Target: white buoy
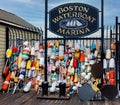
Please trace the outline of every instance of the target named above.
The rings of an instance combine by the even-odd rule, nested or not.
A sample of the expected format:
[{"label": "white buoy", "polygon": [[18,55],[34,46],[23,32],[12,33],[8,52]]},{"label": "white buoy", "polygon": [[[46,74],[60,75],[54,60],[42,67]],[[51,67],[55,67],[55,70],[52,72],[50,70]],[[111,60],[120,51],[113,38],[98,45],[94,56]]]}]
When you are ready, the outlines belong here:
[{"label": "white buoy", "polygon": [[60,45],[59,47],[59,51],[64,51],[64,45]]},{"label": "white buoy", "polygon": [[85,48],[85,53],[86,55],[90,54],[90,48],[88,47]]},{"label": "white buoy", "polygon": [[41,77],[41,75],[38,75],[37,78],[38,81],[40,81]]},{"label": "white buoy", "polygon": [[27,41],[26,40],[23,44],[23,46],[29,46],[29,42]]},{"label": "white buoy", "polygon": [[42,56],[43,55],[39,52],[38,51],[37,58],[39,61],[40,59]]},{"label": "white buoy", "polygon": [[38,63],[42,66],[44,66],[44,57],[41,57],[40,59],[40,63]]},{"label": "white buoy", "polygon": [[107,60],[105,58],[103,61],[103,69],[107,69]]},{"label": "white buoy", "polygon": [[84,68],[86,68],[84,64],[82,66],[81,64],[81,69],[84,70],[86,69]]},{"label": "white buoy", "polygon": [[47,52],[48,56],[51,56],[52,52],[52,48],[48,48]]},{"label": "white buoy", "polygon": [[95,50],[94,55],[96,58],[98,54],[98,50]]},{"label": "white buoy", "polygon": [[93,65],[95,62],[95,60],[90,60],[89,63],[91,65]]},{"label": "white buoy", "polygon": [[115,62],[114,58],[111,58],[109,62],[109,68],[115,68]]},{"label": "white buoy", "polygon": [[75,50],[80,50],[80,46],[79,43],[75,42]]},{"label": "white buoy", "polygon": [[39,41],[36,41],[35,46],[34,45],[35,48],[35,52],[37,50],[38,52],[39,48]]},{"label": "white buoy", "polygon": [[87,73],[83,72],[82,71],[81,76],[85,78],[86,74]]},{"label": "white buoy", "polygon": [[30,78],[31,78],[32,74],[32,70],[28,70],[28,72],[27,77]]},{"label": "white buoy", "polygon": [[85,78],[87,80],[91,79],[90,78],[90,75],[86,75]]},{"label": "white buoy", "polygon": [[22,60],[20,68],[22,69],[26,68],[26,61]]},{"label": "white buoy", "polygon": [[73,41],[69,41],[69,47],[72,48],[73,46]]},{"label": "white buoy", "polygon": [[31,55],[33,55],[34,57],[35,53],[35,48],[33,46],[31,49]]},{"label": "white buoy", "polygon": [[57,81],[53,82],[51,87],[50,88],[50,92],[55,92],[56,90],[57,82],[55,82]]},{"label": "white buoy", "polygon": [[110,59],[111,57],[111,52],[109,48],[107,51],[106,49],[106,59]]},{"label": "white buoy", "polygon": [[32,84],[32,81],[29,81],[26,85],[23,90],[25,92],[29,92]]},{"label": "white buoy", "polygon": [[24,75],[22,74],[19,75],[19,80],[24,80]]},{"label": "white buoy", "polygon": [[70,66],[73,66],[73,58],[70,62]]}]

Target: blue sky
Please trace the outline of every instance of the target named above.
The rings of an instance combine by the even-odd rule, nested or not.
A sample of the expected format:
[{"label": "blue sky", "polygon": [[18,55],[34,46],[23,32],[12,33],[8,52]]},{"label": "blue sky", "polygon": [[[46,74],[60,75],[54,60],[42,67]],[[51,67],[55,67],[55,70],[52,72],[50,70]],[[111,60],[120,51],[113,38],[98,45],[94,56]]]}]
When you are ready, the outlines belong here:
[{"label": "blue sky", "polygon": [[[21,17],[26,20],[30,23],[38,27],[40,27],[44,28],[44,2],[46,1],[42,0],[1,0],[0,3],[0,9],[2,9],[13,13],[16,14],[16,15]],[[104,8],[105,14],[103,15],[105,15],[104,19],[105,21],[105,25],[114,25],[115,21],[115,17],[117,16],[120,17],[120,0],[104,0],[105,4]],[[94,6],[100,9],[100,6],[101,0],[48,0],[49,4],[49,10],[59,5],[70,2],[77,2],[89,4]]]}]

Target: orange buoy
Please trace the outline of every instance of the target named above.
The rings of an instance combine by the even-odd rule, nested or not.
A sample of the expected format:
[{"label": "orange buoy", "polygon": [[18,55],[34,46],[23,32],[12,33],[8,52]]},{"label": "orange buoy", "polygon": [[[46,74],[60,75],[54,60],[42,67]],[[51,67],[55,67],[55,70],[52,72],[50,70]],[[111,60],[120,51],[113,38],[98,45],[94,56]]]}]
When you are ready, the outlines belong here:
[{"label": "orange buoy", "polygon": [[34,87],[36,92],[38,92],[39,85],[39,81],[37,79],[36,77],[34,81],[35,85]]},{"label": "orange buoy", "polygon": [[114,79],[115,77],[115,72],[112,68],[109,72],[109,77],[110,79]]},{"label": "orange buoy", "polygon": [[7,90],[9,86],[10,78],[10,74],[8,74],[2,86],[2,90],[4,91],[8,91]]},{"label": "orange buoy", "polygon": [[80,62],[84,62],[85,60],[85,55],[83,51],[80,55]]},{"label": "orange buoy", "polygon": [[36,67],[36,62],[34,60],[31,65],[31,67]]},{"label": "orange buoy", "polygon": [[45,46],[41,45],[40,44],[39,49],[44,49],[44,47]]},{"label": "orange buoy", "polygon": [[110,85],[114,85],[115,87],[115,79],[110,79]]}]

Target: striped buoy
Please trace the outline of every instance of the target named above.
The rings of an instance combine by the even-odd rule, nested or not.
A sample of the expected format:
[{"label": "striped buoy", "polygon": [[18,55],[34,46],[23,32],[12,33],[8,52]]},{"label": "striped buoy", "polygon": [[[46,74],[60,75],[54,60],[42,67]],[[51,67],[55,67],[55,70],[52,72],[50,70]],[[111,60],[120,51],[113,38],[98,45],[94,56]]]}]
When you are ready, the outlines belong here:
[{"label": "striped buoy", "polygon": [[22,58],[23,60],[27,60],[30,56],[30,49],[27,47],[23,49],[22,54]]}]

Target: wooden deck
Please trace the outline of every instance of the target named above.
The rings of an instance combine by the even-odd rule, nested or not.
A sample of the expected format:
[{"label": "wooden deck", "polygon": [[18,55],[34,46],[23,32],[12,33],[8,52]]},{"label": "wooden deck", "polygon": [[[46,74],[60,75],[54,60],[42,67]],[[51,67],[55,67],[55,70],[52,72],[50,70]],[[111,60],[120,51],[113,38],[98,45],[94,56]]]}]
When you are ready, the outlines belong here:
[{"label": "wooden deck", "polygon": [[107,99],[104,101],[90,101],[86,102],[80,101],[77,95],[72,96],[69,100],[53,100],[37,99],[37,96],[35,92],[33,91],[28,92],[30,93],[17,92],[13,95],[9,93],[0,93],[0,105],[120,105],[120,98],[115,99],[111,101],[112,100],[107,100]]}]

